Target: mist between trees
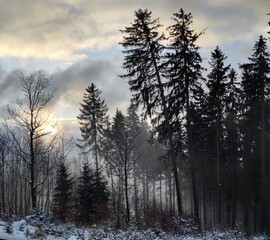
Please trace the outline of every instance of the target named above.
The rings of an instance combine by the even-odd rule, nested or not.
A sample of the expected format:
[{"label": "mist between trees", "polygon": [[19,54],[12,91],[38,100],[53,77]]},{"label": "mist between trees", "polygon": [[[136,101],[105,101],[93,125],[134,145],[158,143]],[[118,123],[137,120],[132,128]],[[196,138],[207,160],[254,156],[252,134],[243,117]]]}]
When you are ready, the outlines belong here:
[{"label": "mist between trees", "polygon": [[[73,221],[79,224],[110,223],[119,228],[126,228],[132,224],[142,227],[160,227],[166,230],[172,230],[172,217],[189,218],[196,231],[217,226],[226,226],[243,230],[248,234],[270,231],[270,190],[269,186],[270,102],[270,63],[267,37],[259,36],[246,63],[240,65],[236,72],[227,61],[227,56],[218,45],[212,52],[207,75],[196,42],[204,32],[197,32],[192,29],[193,17],[182,9],[172,17],[174,24],[168,27],[166,35],[160,31],[161,25],[158,19],[152,19],[150,11],[138,9],[135,13],[134,23],[122,30],[123,40],[120,44],[123,48],[125,74],[120,77],[129,82],[132,95],[131,103],[126,115],[119,110],[111,119],[105,100],[100,98],[101,90],[95,84],[90,84],[82,97],[78,122],[82,137],[76,140],[57,134],[45,141],[52,132],[45,129],[52,118],[46,112],[46,108],[53,96],[49,90],[50,79],[41,72],[21,77],[22,88],[25,98],[18,101],[16,106],[7,109],[15,125],[3,124],[1,135],[1,167],[0,206],[2,214],[9,212],[25,215],[33,208],[41,208],[54,216],[56,220],[63,222]],[[81,158],[68,161],[68,154],[71,148],[77,148]],[[142,111],[138,111],[138,106],[142,106]]]}]

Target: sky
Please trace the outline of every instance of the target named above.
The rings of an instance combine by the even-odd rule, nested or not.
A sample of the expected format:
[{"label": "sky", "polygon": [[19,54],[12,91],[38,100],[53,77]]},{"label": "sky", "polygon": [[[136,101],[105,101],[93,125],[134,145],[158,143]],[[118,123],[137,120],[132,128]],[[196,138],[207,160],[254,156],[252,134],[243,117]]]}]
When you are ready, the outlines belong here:
[{"label": "sky", "polygon": [[211,52],[218,45],[228,57],[227,62],[236,68],[238,64],[246,61],[251,54],[253,46],[261,34],[267,36],[269,18],[267,14],[270,10],[270,0],[264,0],[132,0],[28,0],[0,0],[0,116],[4,117],[7,105],[12,103],[20,96],[21,90],[19,77],[21,73],[26,74],[41,70],[53,78],[51,86],[55,91],[52,106],[55,117],[73,131],[78,133],[78,125],[76,120],[85,90],[92,82],[103,92],[101,96],[109,108],[109,112],[112,117],[118,108],[125,113],[131,97],[128,84],[118,76],[124,73],[121,67],[123,62],[122,47],[118,44],[123,40],[120,30],[130,25],[134,19],[134,12],[140,8],[152,11],[152,18],[159,18],[165,29],[173,23],[171,19],[173,13],[178,12],[180,8],[192,13],[194,23],[193,28],[198,32],[205,29],[205,33],[198,41],[206,68]]}]

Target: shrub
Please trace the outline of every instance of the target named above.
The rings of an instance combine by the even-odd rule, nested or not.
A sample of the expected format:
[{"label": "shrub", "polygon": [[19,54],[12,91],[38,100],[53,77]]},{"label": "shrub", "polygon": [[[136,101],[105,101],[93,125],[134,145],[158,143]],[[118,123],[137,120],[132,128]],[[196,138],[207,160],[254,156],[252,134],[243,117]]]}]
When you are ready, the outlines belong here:
[{"label": "shrub", "polygon": [[7,221],[4,229],[6,233],[10,234],[14,233],[13,232],[12,222],[11,221]]}]

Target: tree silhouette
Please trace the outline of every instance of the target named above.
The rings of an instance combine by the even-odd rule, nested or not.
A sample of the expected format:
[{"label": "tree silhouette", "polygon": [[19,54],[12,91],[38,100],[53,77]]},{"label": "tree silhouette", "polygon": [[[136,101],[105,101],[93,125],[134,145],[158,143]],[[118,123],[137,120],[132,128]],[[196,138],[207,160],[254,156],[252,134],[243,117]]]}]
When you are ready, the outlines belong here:
[{"label": "tree silhouette", "polygon": [[54,191],[53,199],[53,203],[52,210],[54,217],[62,222],[66,222],[66,220],[71,219],[72,209],[72,188],[73,180],[67,170],[67,167],[64,161],[61,161],[58,166],[56,184]]},{"label": "tree silhouette", "polygon": [[86,88],[86,92],[83,98],[83,103],[80,103],[81,107],[79,116],[77,117],[80,125],[80,129],[82,138],[81,142],[84,144],[78,146],[86,148],[90,147],[90,150],[94,152],[95,161],[96,167],[96,175],[99,171],[99,141],[102,134],[103,129],[107,120],[107,107],[104,102],[104,100],[101,100],[100,97],[101,92],[93,83]]},{"label": "tree silhouette", "polygon": [[221,161],[223,158],[222,153],[224,148],[223,144],[224,144],[223,138],[224,120],[225,113],[224,113],[226,102],[226,87],[228,83],[228,76],[230,65],[225,65],[226,56],[220,49],[219,47],[216,47],[214,51],[211,54],[211,62],[210,60],[211,71],[208,75],[208,80],[207,85],[209,89],[208,103],[209,107],[208,116],[209,124],[213,130],[210,134],[210,138],[214,139],[213,145],[211,145],[213,154],[213,160],[216,161],[216,193],[217,215],[217,223],[221,224],[221,174],[220,175],[221,167]]},{"label": "tree silhouette", "polygon": [[93,172],[90,168],[88,163],[85,162],[83,165],[83,169],[82,170],[81,175],[78,179],[79,181],[77,191],[77,220],[82,223],[87,224],[92,223],[93,219],[94,203],[94,185],[93,187],[94,176]]},{"label": "tree silhouette", "polygon": [[166,74],[169,80],[167,85],[169,93],[168,98],[170,113],[169,111],[170,119],[177,128],[182,125],[183,115],[186,122],[187,146],[191,168],[194,209],[194,215],[197,220],[199,220],[199,206],[197,192],[197,176],[194,158],[194,142],[192,136],[192,120],[190,112],[191,110],[191,104],[195,104],[196,98],[199,92],[202,92],[202,88],[201,83],[202,79],[202,71],[205,69],[201,66],[202,60],[199,52],[199,48],[196,44],[197,40],[202,34],[202,32],[198,33],[191,29],[191,26],[193,22],[191,13],[186,14],[182,8],[178,13],[175,13],[173,19],[175,24],[168,28],[170,33],[170,39],[169,51],[166,57],[167,61]]},{"label": "tree silhouette", "polygon": [[[266,157],[266,144],[269,140],[268,133],[269,135],[269,122],[267,113],[269,108],[270,80],[270,60],[266,40],[263,36],[260,36],[258,41],[255,43],[252,56],[249,59],[249,63],[241,65],[243,72],[243,79],[242,83],[244,94],[244,99],[243,101],[245,110],[243,123],[246,127],[245,149],[250,152],[245,153],[246,157],[245,168],[250,170],[249,171],[251,175],[257,177],[253,180],[253,184],[256,183],[253,188],[255,196],[259,196],[261,204],[260,205],[260,212],[261,222],[260,220],[261,231],[267,231],[270,226],[269,214],[267,181],[268,177],[267,169],[269,165],[269,158]],[[260,186],[260,190],[256,190],[258,183]],[[251,202],[256,200],[250,198]],[[250,191],[250,187],[249,189],[246,191]],[[248,182],[245,184],[249,185]]]},{"label": "tree silhouette", "polygon": [[130,86],[130,90],[133,92],[132,103],[136,105],[142,104],[143,106],[145,116],[149,115],[150,117],[159,110],[161,109],[160,118],[164,118],[165,126],[168,133],[168,137],[170,149],[170,155],[172,160],[176,186],[178,209],[179,216],[182,214],[182,210],[181,197],[176,157],[174,146],[173,134],[169,119],[169,113],[165,95],[165,89],[161,74],[163,64],[162,62],[164,46],[161,44],[165,39],[164,35],[158,32],[161,26],[158,19],[152,20],[151,17],[151,11],[138,9],[135,13],[134,23],[130,27],[126,27],[125,30],[120,30],[124,35],[124,41],[120,43],[125,49],[123,52],[125,54],[123,68],[128,71],[128,74],[120,76],[127,79]]},{"label": "tree silhouette", "polygon": [[[46,129],[47,125],[52,124],[52,116],[45,110],[52,99],[53,95],[49,90],[51,78],[48,78],[42,71],[28,75],[21,75],[20,77],[24,99],[20,100],[17,100],[17,107],[8,106],[8,112],[11,118],[20,131],[20,135],[11,125],[5,124],[5,128],[8,134],[9,139],[8,143],[12,143],[8,147],[11,152],[19,156],[25,162],[29,174],[26,176],[20,176],[29,183],[31,192],[31,198],[32,208],[35,209],[37,200],[37,190],[46,180],[51,169],[50,163],[46,156],[47,152],[51,149],[56,137],[48,138],[51,132]],[[23,137],[25,145],[26,146],[22,147],[20,138]],[[45,145],[45,138],[47,143]]]}]

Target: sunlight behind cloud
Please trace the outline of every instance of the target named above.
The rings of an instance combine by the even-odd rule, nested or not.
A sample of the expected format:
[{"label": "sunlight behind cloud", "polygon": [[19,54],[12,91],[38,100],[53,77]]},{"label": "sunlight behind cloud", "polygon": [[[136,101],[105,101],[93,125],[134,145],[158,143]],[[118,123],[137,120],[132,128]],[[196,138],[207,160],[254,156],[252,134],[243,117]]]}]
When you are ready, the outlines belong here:
[{"label": "sunlight behind cloud", "polygon": [[56,125],[52,124],[46,124],[46,125],[43,130],[42,132],[45,134],[52,135],[56,135],[58,131],[57,125],[55,124]]},{"label": "sunlight behind cloud", "polygon": [[[32,58],[39,59],[60,60],[65,62],[74,63],[87,57],[87,54],[83,51],[92,50],[97,50],[115,48],[122,37],[118,29],[122,29],[134,18],[134,11],[140,8],[148,8],[153,12],[153,16],[161,17],[161,22],[165,27],[171,22],[170,18],[174,12],[178,11],[181,7],[186,8],[188,12],[191,11],[194,18],[194,26],[197,31],[207,28],[207,40],[202,40],[202,46],[214,48],[217,43],[221,44],[224,42],[231,41],[230,35],[238,38],[245,37],[246,28],[252,28],[254,32],[259,32],[264,29],[260,21],[264,18],[267,24],[266,9],[267,0],[253,1],[249,0],[243,5],[243,0],[231,1],[221,1],[207,0],[196,5],[194,2],[184,1],[180,4],[176,1],[172,1],[165,4],[162,0],[157,0],[154,5],[152,2],[136,1],[128,4],[121,0],[111,1],[63,0],[60,2],[52,0],[44,1],[35,1],[27,0],[21,1],[15,0],[11,0],[7,2],[0,0],[0,4],[5,7],[0,9],[0,57]],[[220,30],[219,35],[215,32]]]}]

